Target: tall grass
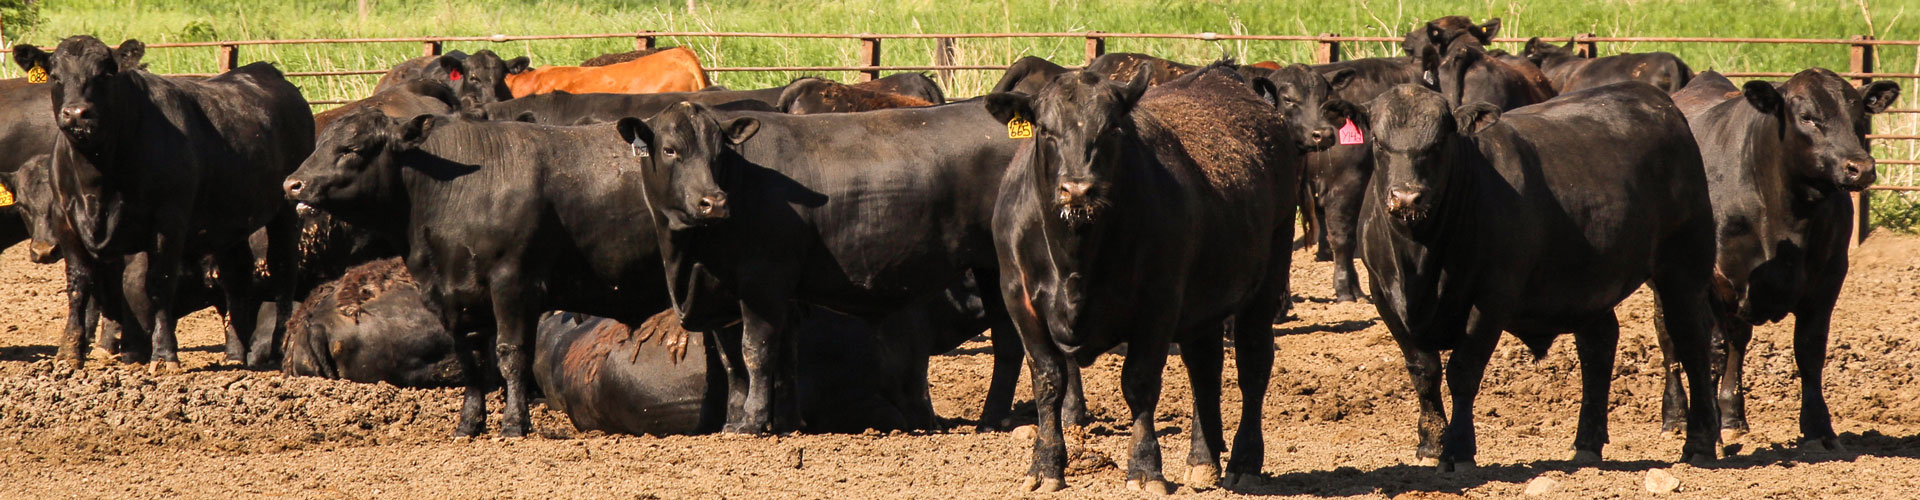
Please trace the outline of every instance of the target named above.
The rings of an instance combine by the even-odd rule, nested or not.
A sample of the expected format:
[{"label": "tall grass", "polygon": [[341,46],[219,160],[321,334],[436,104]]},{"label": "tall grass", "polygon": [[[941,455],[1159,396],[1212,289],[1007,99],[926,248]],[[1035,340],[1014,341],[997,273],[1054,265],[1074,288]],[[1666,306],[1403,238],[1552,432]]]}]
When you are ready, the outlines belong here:
[{"label": "tall grass", "polygon": [[[1338,34],[1362,36],[1398,36],[1423,21],[1448,14],[1503,18],[1502,36],[1566,36],[1571,34],[1814,38],[1837,39],[1864,33],[1883,39],[1920,40],[1920,3],[1912,0],[1334,0],[1295,2],[1247,0],[999,0],[995,1],[847,0],[814,3],[779,0],[696,0],[690,12],[685,1],[636,2],[609,0],[371,0],[363,18],[354,0],[71,0],[42,3],[40,24],[28,30],[7,29],[7,43],[53,44],[68,34],[93,34],[110,42],[133,37],[150,43],[225,40],[444,35],[463,36],[630,32],[635,30],[831,33],[1074,32],[1096,30],[1119,33]],[[1816,65],[1844,71],[1849,59],[1846,45],[1603,43],[1602,53],[1669,51],[1687,60],[1696,70],[1795,71]],[[797,39],[723,39],[687,37],[660,40],[662,44],[690,47],[710,66],[852,65],[857,61],[857,40]],[[251,46],[242,49],[241,60],[273,60],[290,72],[385,68],[420,53],[418,44]],[[1108,51],[1144,52],[1193,63],[1228,55],[1244,60],[1308,61],[1312,55],[1312,43],[1117,39],[1108,41]],[[1068,39],[963,39],[956,43],[955,64],[1002,65],[1024,55],[1037,55],[1070,65],[1083,61],[1083,40]],[[632,49],[631,39],[449,43],[446,50],[491,49],[508,57],[528,55],[539,65],[571,65],[595,55]],[[214,48],[150,49],[147,59],[152,69],[163,73],[214,72],[217,66]],[[349,99],[367,96],[378,76],[297,78],[309,99]],[[883,43],[883,65],[934,65],[934,40],[889,40]],[[1920,221],[1920,196],[1880,194],[1876,220]],[[736,89],[780,85],[802,74],[717,72],[713,81]],[[998,71],[962,71],[944,83],[952,96],[977,96],[993,84]],[[1877,66],[1883,71],[1920,73],[1914,47],[1880,47]],[[1893,114],[1876,118],[1877,133],[1920,134],[1920,114]],[[1920,159],[1920,141],[1877,141],[1880,158]],[[1393,43],[1348,43],[1341,48],[1347,58],[1398,54]],[[1920,185],[1915,166],[1881,166],[1882,184]],[[1920,82],[1901,81],[1908,90],[1896,108],[1920,108]],[[0,66],[0,77],[19,77],[17,67]],[[852,73],[826,73],[821,76],[850,80]]]}]

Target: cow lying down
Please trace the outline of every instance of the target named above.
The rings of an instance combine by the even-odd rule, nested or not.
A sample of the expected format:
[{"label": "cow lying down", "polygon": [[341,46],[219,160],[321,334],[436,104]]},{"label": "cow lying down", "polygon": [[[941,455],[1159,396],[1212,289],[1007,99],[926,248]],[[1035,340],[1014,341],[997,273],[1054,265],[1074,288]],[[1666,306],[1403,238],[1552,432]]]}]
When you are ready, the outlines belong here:
[{"label": "cow lying down", "polygon": [[[549,313],[538,324],[533,374],[549,405],[566,413],[578,429],[635,434],[687,434],[719,431],[728,405],[724,352],[715,340],[733,343],[736,363],[739,329],[710,335],[685,332],[670,310],[634,327],[601,317],[570,313]],[[354,267],[341,279],[318,286],[297,308],[288,326],[284,374],[335,378],[367,383],[384,382],[403,387],[448,387],[462,385],[465,378],[453,354],[454,340],[424,306],[419,291],[399,259],[384,259]],[[889,362],[903,357],[886,355],[904,349],[920,335],[900,335],[885,343],[864,322],[816,309],[802,322],[799,385],[800,412],[808,432],[850,432],[922,428],[931,409],[923,381],[911,384],[914,363]],[[955,318],[923,317],[928,324]],[[944,339],[936,349],[952,348]]]}]

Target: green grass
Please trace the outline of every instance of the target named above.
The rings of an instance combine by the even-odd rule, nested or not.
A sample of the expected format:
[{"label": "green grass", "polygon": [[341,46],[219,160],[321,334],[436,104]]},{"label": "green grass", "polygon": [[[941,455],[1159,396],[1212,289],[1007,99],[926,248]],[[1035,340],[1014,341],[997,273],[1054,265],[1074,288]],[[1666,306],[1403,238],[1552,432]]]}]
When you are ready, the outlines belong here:
[{"label": "green grass", "polygon": [[[638,30],[834,33],[1074,32],[1091,30],[1138,33],[1307,34],[1398,36],[1423,21],[1448,14],[1503,18],[1502,36],[1562,36],[1587,32],[1605,35],[1827,38],[1870,33],[1882,39],[1920,39],[1920,0],[1463,0],[1183,1],[1161,0],[1008,0],[983,2],[918,0],[845,0],[821,3],[759,0],[697,1],[692,12],[685,1],[370,0],[367,18],[360,19],[354,1],[242,0],[59,0],[42,3],[38,26],[9,26],[5,42],[50,45],[69,34],[91,33],[110,42],[133,37],[150,43],[223,40],[445,35],[452,36],[628,32]],[[1846,46],[1602,43],[1601,53],[1668,51],[1683,57],[1697,70],[1794,71],[1815,65],[1845,71],[1849,56]],[[662,39],[661,44],[691,47],[710,66],[853,65],[858,40],[688,38]],[[420,53],[418,44],[256,46],[242,48],[242,61],[273,60],[290,72],[384,68]],[[1312,43],[1171,40],[1109,40],[1108,51],[1143,52],[1196,63],[1228,54],[1244,60],[1309,61]],[[1082,39],[960,40],[955,54],[957,64],[1002,65],[1024,55],[1039,55],[1069,65],[1083,61]],[[631,39],[449,43],[446,50],[489,48],[508,57],[528,54],[537,65],[573,64],[600,53],[630,50]],[[214,48],[151,49],[146,59],[153,70],[170,73],[215,71]],[[377,76],[296,78],[309,99],[352,99],[369,94]],[[933,65],[932,40],[890,40],[883,43],[883,65]],[[1875,220],[1920,222],[1920,196],[1880,194]],[[739,89],[783,84],[801,73],[714,73],[714,82]],[[977,96],[999,78],[997,71],[956,71],[947,86],[953,96]],[[1920,73],[1913,47],[1881,47],[1878,66],[1882,71]],[[1920,114],[1878,117],[1876,132],[1920,135]],[[1878,141],[1878,157],[1920,160],[1920,141]],[[1398,54],[1394,43],[1350,43],[1342,48],[1348,58]],[[1883,165],[1883,184],[1918,185],[1917,167]],[[1920,82],[1901,81],[1908,90],[1896,108],[1920,108]],[[0,77],[19,77],[17,67],[0,67]],[[844,81],[853,73],[821,73]]]}]

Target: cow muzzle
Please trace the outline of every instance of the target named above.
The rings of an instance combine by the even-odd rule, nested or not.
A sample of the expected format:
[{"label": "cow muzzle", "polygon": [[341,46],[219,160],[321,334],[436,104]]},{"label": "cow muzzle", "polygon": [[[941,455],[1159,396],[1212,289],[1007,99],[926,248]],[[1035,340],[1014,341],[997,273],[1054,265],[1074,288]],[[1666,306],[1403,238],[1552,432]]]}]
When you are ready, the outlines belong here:
[{"label": "cow muzzle", "polygon": [[29,252],[30,260],[37,264],[51,264],[59,260],[58,246],[52,243],[37,241],[32,241],[29,245]]},{"label": "cow muzzle", "polygon": [[1066,179],[1058,183],[1055,193],[1055,201],[1059,208],[1060,217],[1070,223],[1076,225],[1091,222],[1097,214],[1099,204],[1097,198],[1098,193],[1092,181],[1079,179]]},{"label": "cow muzzle", "polygon": [[1335,139],[1338,135],[1337,129],[1330,127],[1318,127],[1310,131],[1304,142],[1300,144],[1301,149],[1311,152],[1322,151],[1332,147]]},{"label": "cow muzzle", "polygon": [[697,220],[705,222],[712,222],[727,219],[730,215],[730,210],[727,203],[727,194],[723,191],[715,191],[700,198],[696,205],[695,215]]},{"label": "cow muzzle", "polygon": [[1871,156],[1846,159],[1838,172],[1838,183],[1841,188],[1851,191],[1857,191],[1865,189],[1873,184],[1877,178],[1876,163]]},{"label": "cow muzzle", "polygon": [[1405,222],[1417,222],[1425,219],[1428,214],[1426,207],[1425,189],[1420,187],[1403,187],[1390,189],[1386,202],[1388,213]]},{"label": "cow muzzle", "polygon": [[91,135],[95,128],[96,118],[90,106],[69,106],[60,108],[56,117],[56,124],[61,130],[78,139],[84,139]]}]

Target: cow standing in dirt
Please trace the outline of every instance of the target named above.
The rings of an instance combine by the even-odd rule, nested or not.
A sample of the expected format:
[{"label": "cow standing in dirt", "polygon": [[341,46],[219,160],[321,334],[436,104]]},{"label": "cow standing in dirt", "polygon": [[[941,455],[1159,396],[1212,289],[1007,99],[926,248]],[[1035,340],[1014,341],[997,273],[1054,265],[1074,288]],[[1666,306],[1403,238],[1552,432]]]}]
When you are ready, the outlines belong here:
[{"label": "cow standing in dirt", "polygon": [[[114,50],[89,35],[66,38],[51,55],[30,45],[15,46],[15,60],[25,70],[46,72],[51,78],[51,111],[61,132],[53,152],[53,187],[74,238],[61,244],[69,269],[69,319],[57,358],[75,365],[82,364],[87,347],[82,329],[91,290],[123,324],[140,342],[122,353],[129,362],[153,361],[153,371],[179,371],[174,298],[190,261],[211,255],[217,263],[234,325],[252,325],[257,310],[247,303],[256,264],[246,242],[253,232],[266,227],[271,240],[270,273],[281,278],[271,285],[282,318],[291,308],[299,223],[291,207],[271,188],[313,150],[313,117],[301,93],[270,65],[258,62],[209,79],[165,78],[140,69],[145,45],[130,39]],[[258,367],[272,361],[276,338],[271,334],[242,338],[238,328],[228,329],[227,356]],[[122,273],[144,265],[144,273]]]},{"label": "cow standing in dirt", "polygon": [[[1883,112],[1898,98],[1899,86],[1883,80],[1858,88],[1829,70],[1816,68],[1800,72],[1784,82],[1751,81],[1739,89],[1717,72],[1704,73],[1673,97],[1686,114],[1705,161],[1718,243],[1712,295],[1717,333],[1726,346],[1718,403],[1723,438],[1731,441],[1749,430],[1745,409],[1744,360],[1754,327],[1794,315],[1794,359],[1801,385],[1800,429],[1804,440],[1820,448],[1839,449],[1821,384],[1831,317],[1846,276],[1854,210],[1847,193],[1869,187],[1876,178],[1875,163],[1864,137],[1872,114]],[[1673,430],[1690,417],[1674,368],[1675,342],[1662,330],[1661,347],[1668,360],[1663,429]]]},{"label": "cow standing in dirt", "polygon": [[1165,494],[1174,488],[1163,478],[1155,417],[1168,345],[1177,341],[1195,394],[1187,482],[1199,489],[1220,481],[1219,454],[1226,448],[1219,409],[1224,325],[1231,318],[1243,405],[1226,479],[1229,486],[1260,472],[1263,459],[1261,408],[1272,367],[1273,346],[1269,322],[1286,292],[1293,214],[1292,194],[1300,160],[1280,113],[1254,93],[1229,64],[1214,64],[1148,91],[1151,72],[1138,72],[1132,81],[1121,85],[1093,72],[1071,72],[1055,77],[1035,95],[998,93],[987,96],[988,107],[999,120],[1034,128],[1002,183],[992,226],[1003,278],[1001,291],[1030,354],[1039,421],[1032,463],[1025,475],[1025,489],[1050,492],[1064,488],[1065,448],[1060,407],[1066,364],[1087,364],[1114,346],[1128,345],[1121,385],[1130,410],[1133,445],[1126,477],[1129,487]]}]

